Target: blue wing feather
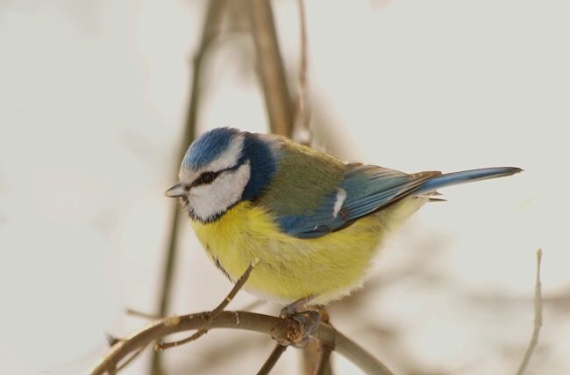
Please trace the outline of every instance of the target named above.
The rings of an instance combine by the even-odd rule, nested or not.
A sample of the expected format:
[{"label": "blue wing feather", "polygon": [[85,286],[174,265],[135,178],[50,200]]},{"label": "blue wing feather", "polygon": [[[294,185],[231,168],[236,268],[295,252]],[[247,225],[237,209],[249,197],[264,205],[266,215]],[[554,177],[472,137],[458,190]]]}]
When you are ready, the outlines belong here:
[{"label": "blue wing feather", "polygon": [[[343,228],[359,218],[377,211],[411,194],[418,195],[434,193],[438,188],[461,183],[511,175],[520,172],[522,169],[509,167],[499,168],[486,168],[446,174],[442,175],[441,172],[432,171],[409,174],[394,170],[371,165],[349,164],[343,179],[336,190],[324,196],[318,208],[305,215],[283,215],[276,218],[280,227],[285,233],[300,238],[316,238]],[[344,201],[339,208],[337,202],[344,197]]]},{"label": "blue wing feather", "polygon": [[[277,217],[277,221],[283,231],[293,236],[303,238],[316,238],[344,227],[357,219],[380,209],[409,194],[434,175],[439,175],[439,172],[427,172],[411,175],[398,171],[370,165],[349,164],[343,180],[336,190],[323,197],[318,209],[305,215],[287,215]],[[342,199],[343,194],[338,191],[344,191],[344,201],[340,207],[336,207],[338,199]]]}]

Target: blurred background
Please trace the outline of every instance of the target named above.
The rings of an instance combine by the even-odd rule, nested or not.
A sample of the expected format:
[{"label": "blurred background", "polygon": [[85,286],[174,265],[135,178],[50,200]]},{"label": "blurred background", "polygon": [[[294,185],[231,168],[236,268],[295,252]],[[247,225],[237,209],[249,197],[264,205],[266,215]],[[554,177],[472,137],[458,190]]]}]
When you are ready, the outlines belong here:
[{"label": "blurred background", "polygon": [[[376,355],[397,374],[514,374],[533,330],[533,303],[536,250],[543,247],[544,326],[528,374],[570,374],[570,239],[568,232],[568,126],[570,122],[570,3],[562,0],[424,1],[418,0],[306,1],[308,99],[314,145],[339,157],[413,172],[423,170],[451,171],[477,167],[512,165],[526,170],[514,177],[450,188],[442,192],[449,202],[427,205],[385,244],[363,290],[328,308],[335,327]],[[160,302],[172,204],[162,193],[177,181],[178,155],[189,104],[192,63],[202,31],[208,1],[176,0],[51,0],[3,0],[0,4],[0,297],[0,374],[84,374],[106,351],[105,333],[122,338],[148,322],[125,313],[126,308],[156,314]],[[197,132],[218,126],[233,126],[252,131],[269,132],[263,93],[256,77],[255,51],[241,1],[229,3],[224,25],[206,57]],[[215,330],[198,341],[163,353],[163,374],[255,373],[274,347],[271,339],[252,333]],[[206,257],[188,225],[180,226],[180,249],[176,257],[169,315],[212,309],[232,287]],[[274,0],[272,4],[289,84],[295,88],[301,65],[299,12],[295,0]],[[298,351],[290,348],[274,370],[275,375],[299,372]],[[151,352],[147,349],[123,374],[148,374]],[[358,373],[354,365],[333,354],[335,374]],[[242,292],[229,308],[246,309],[255,300]],[[254,309],[275,314],[281,307],[264,304]]]}]

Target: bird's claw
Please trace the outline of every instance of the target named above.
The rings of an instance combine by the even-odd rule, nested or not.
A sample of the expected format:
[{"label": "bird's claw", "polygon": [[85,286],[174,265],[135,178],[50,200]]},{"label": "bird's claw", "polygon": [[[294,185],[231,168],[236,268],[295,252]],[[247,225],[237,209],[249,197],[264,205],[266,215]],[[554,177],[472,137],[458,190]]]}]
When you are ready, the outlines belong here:
[{"label": "bird's claw", "polygon": [[291,304],[282,310],[280,316],[285,319],[287,319],[292,322],[287,330],[287,340],[277,340],[282,345],[290,345],[298,348],[302,348],[306,346],[310,339],[310,336],[316,332],[321,322],[321,317],[319,311],[315,310],[308,310],[300,312],[291,309]]}]

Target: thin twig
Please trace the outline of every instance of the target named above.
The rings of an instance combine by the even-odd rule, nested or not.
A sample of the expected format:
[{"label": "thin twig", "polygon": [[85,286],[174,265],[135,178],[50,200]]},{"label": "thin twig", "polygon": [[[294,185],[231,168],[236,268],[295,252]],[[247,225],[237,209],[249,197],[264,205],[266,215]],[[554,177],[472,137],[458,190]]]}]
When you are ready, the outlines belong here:
[{"label": "thin twig", "polygon": [[[125,368],[141,354],[145,348],[146,347],[142,347],[133,354],[118,367],[119,368],[114,369],[115,373],[121,371],[122,370]],[[109,375],[113,375],[114,373],[110,373]]]},{"label": "thin twig", "polygon": [[227,305],[231,302],[238,292],[242,289],[244,285],[247,281],[252,271],[257,264],[257,262],[252,262],[248,267],[242,276],[238,280],[230,292],[224,300],[214,309],[212,313],[215,314],[220,312],[224,310]]},{"label": "thin twig", "polygon": [[258,372],[257,375],[268,375],[287,348],[287,346],[279,344],[275,344],[277,345],[275,347],[266,361]]},{"label": "thin twig", "polygon": [[321,344],[326,345],[334,345],[335,351],[342,355],[362,370],[365,374],[388,375],[394,375],[385,365],[352,340],[345,336],[330,325],[321,323],[321,325],[312,337],[321,341]]},{"label": "thin twig", "polygon": [[91,375],[104,374],[114,368],[131,353],[142,349],[165,336],[175,333],[198,329],[206,324],[210,324],[211,328],[229,328],[249,330],[267,334],[275,338],[285,341],[289,339],[296,339],[298,335],[302,333],[298,323],[292,319],[279,318],[266,315],[246,312],[228,311],[223,311],[213,320],[209,312],[174,316],[155,321],[129,336],[117,342],[90,372]]},{"label": "thin twig", "polygon": [[114,336],[107,333],[108,334],[105,334],[106,339],[109,346],[112,346],[117,343],[120,339]]},{"label": "thin twig", "polygon": [[[330,363],[330,354],[323,356],[323,350],[327,344],[317,340],[310,340],[303,349],[303,364],[302,369],[304,374],[313,375],[317,373],[321,375],[332,375],[332,367]],[[324,306],[317,306],[319,305],[310,307],[319,314],[319,321],[328,325],[330,325],[330,317]],[[326,364],[322,361],[328,362]],[[305,302],[304,300],[303,307]]]},{"label": "thin twig", "polygon": [[[193,70],[191,78],[190,102],[188,108],[184,129],[177,160],[182,160],[188,146],[195,137],[196,128],[200,99],[202,76],[202,66],[208,50],[220,27],[224,8],[227,0],[210,0],[205,19],[200,43],[193,60]],[[158,314],[160,316],[166,316],[168,313],[168,307],[172,290],[174,267],[178,245],[178,233],[180,213],[180,207],[177,201],[173,201],[170,222],[170,230],[166,258],[165,257],[163,276],[163,284],[161,288],[161,297]],[[151,368],[150,373],[156,375],[161,373],[161,369],[160,352],[155,352],[151,361]]]},{"label": "thin twig", "polygon": [[542,249],[539,249],[536,253],[537,260],[536,269],[535,289],[534,298],[534,326],[532,335],[523,359],[515,375],[523,375],[527,367],[538,341],[540,330],[542,326],[542,303],[541,280],[541,271]]},{"label": "thin twig", "polygon": [[278,134],[291,137],[293,120],[291,100],[286,78],[284,66],[279,47],[271,5],[269,0],[249,0],[249,14],[251,19],[252,31],[257,53],[260,77],[263,86],[266,105],[268,115],[272,133]]},{"label": "thin twig", "polygon": [[331,355],[334,349],[332,346],[323,344],[324,343],[319,342],[319,359],[316,367],[314,373],[316,375],[328,375],[332,374],[331,363],[330,364]]},{"label": "thin twig", "polygon": [[306,342],[304,347],[302,347],[301,368],[299,373],[306,375],[313,375],[316,367],[318,366],[318,352],[320,345],[319,341],[314,340],[310,340]]},{"label": "thin twig", "polygon": [[149,320],[155,320],[161,318],[165,316],[160,316],[156,314],[153,314],[140,311],[133,309],[129,308],[127,309],[126,310],[126,314],[132,316]]},{"label": "thin twig", "polygon": [[230,292],[215,309],[210,312],[209,311],[210,317],[205,326],[200,328],[197,332],[188,338],[171,342],[160,342],[155,345],[155,350],[163,350],[182,345],[195,340],[207,333],[209,329],[209,325],[207,323],[217,317],[233,299],[246,282],[256,264],[252,262],[248,267],[244,273],[236,283]]}]

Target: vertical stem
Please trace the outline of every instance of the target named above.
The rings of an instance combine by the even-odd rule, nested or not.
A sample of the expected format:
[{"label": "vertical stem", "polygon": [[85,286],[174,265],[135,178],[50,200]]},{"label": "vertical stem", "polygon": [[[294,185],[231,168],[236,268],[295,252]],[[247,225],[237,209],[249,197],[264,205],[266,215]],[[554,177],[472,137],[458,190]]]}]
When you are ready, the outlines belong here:
[{"label": "vertical stem", "polygon": [[272,352],[262,367],[257,373],[257,375],[268,375],[287,348],[287,346],[277,344]]},{"label": "vertical stem", "polygon": [[307,97],[307,64],[307,43],[306,18],[304,0],[297,0],[298,11],[299,13],[300,35],[300,59],[298,89],[298,99],[297,110],[295,114],[294,124],[296,133],[306,132],[306,139],[294,139],[298,142],[300,141],[308,145],[310,145],[310,132],[309,126],[310,120],[310,110]]},{"label": "vertical stem", "polygon": [[332,375],[331,362],[331,354],[334,349],[332,346],[324,344],[319,341],[319,354],[320,352],[319,360],[314,372],[315,375]]},{"label": "vertical stem", "polygon": [[[179,225],[178,221],[179,215],[179,206],[178,201],[174,200],[172,204],[172,213],[170,219],[170,230],[166,257],[164,265],[163,278],[161,292],[161,296],[158,315],[162,317],[167,315],[168,311],[168,307],[170,299],[173,281],[174,268],[178,244],[178,229]],[[164,374],[162,367],[162,359],[161,352],[155,351],[153,353],[151,361],[150,374],[155,375],[160,375]]]},{"label": "vertical stem", "polygon": [[286,136],[291,136],[293,120],[292,108],[290,94],[287,85],[284,66],[279,47],[271,5],[269,0],[249,0],[249,11],[251,19],[252,31],[257,53],[260,77],[262,82],[269,120],[272,132],[278,134]]},{"label": "vertical stem", "polygon": [[[334,349],[333,344],[326,344],[319,340],[311,340],[307,346],[303,350],[303,370],[305,374],[316,375],[332,375],[333,373],[330,361],[331,354]],[[321,322],[330,325],[330,318],[324,306],[314,306],[319,313]]]},{"label": "vertical stem", "polygon": [[[210,0],[204,22],[204,27],[202,32],[201,41],[193,60],[193,68],[189,102],[184,129],[177,160],[182,160],[188,146],[195,137],[197,119],[200,102],[202,71],[203,62],[207,54],[208,49],[216,36],[220,28],[223,13],[223,9],[227,0]],[[174,268],[178,246],[178,234],[180,211],[178,202],[174,201],[172,204],[172,214],[170,220],[170,230],[168,242],[168,248],[164,264],[163,281],[161,296],[158,315],[165,316],[168,314],[168,306],[170,301],[173,281]],[[160,352],[154,352],[152,356],[150,374],[155,375],[161,375],[165,373],[162,369],[161,356]]]}]

